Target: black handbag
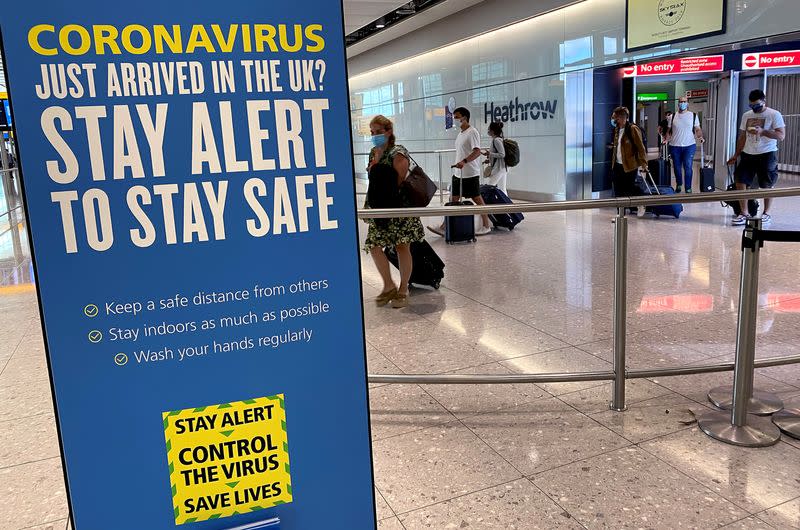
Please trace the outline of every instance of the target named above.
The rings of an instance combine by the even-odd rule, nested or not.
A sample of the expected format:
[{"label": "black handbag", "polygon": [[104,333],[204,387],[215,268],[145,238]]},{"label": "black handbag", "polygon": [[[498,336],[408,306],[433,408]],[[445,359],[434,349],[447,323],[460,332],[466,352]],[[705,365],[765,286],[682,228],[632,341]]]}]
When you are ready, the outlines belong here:
[{"label": "black handbag", "polygon": [[407,199],[410,204],[415,207],[427,207],[436,193],[438,188],[416,161],[408,155],[414,164],[414,168],[410,170],[408,175],[401,185],[401,191]]}]

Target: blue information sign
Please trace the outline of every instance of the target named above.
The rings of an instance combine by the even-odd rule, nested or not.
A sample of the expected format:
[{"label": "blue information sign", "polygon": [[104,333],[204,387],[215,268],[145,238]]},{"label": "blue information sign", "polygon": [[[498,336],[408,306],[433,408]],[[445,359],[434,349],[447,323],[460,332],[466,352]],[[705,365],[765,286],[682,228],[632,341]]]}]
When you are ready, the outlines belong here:
[{"label": "blue information sign", "polygon": [[71,512],[76,530],[209,529],[275,527],[285,530],[375,528],[356,217],[341,4],[327,0],[279,2],[142,1],[131,2],[41,0],[17,5],[0,20],[3,48],[18,145]]}]

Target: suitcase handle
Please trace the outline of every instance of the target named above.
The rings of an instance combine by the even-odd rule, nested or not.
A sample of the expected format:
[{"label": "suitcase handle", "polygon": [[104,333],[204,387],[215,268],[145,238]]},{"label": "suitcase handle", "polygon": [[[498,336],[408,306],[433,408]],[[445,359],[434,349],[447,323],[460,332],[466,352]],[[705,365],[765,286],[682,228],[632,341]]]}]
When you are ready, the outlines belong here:
[{"label": "suitcase handle", "polygon": [[[655,189],[655,195],[660,195],[661,194],[649,169],[647,169],[643,178],[644,183],[647,188],[650,195],[653,195],[652,189]],[[649,184],[647,178],[649,177],[650,181]],[[652,183],[652,188],[650,187]]]}]

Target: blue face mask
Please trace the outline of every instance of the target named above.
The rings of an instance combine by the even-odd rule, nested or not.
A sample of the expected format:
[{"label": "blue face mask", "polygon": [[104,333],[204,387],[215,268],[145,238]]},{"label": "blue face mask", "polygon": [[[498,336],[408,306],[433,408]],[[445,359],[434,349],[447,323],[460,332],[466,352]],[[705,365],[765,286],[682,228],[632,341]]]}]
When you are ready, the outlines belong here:
[{"label": "blue face mask", "polygon": [[764,104],[759,102],[760,103],[750,104],[749,107],[755,112],[761,112],[763,109],[765,105]]},{"label": "blue face mask", "polygon": [[371,137],[371,140],[374,147],[379,147],[377,148],[384,146],[386,143],[387,139],[385,135],[381,134],[382,135],[375,135]]},{"label": "blue face mask", "polygon": [[615,128],[617,127],[617,122],[613,118],[609,121],[611,122],[611,126]]},{"label": "blue face mask", "polygon": [[688,103],[684,103],[683,102],[679,103],[679,109],[682,111],[686,111],[688,108]]}]

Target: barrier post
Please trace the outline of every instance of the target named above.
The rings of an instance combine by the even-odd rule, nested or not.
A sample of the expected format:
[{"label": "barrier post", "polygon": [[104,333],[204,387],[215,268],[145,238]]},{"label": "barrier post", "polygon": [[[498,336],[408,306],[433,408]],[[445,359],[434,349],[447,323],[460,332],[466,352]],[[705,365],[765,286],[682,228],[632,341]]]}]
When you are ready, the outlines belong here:
[{"label": "barrier post", "polygon": [[613,312],[613,340],[614,346],[613,369],[615,376],[613,383],[613,394],[610,409],[620,412],[626,410],[626,341],[627,307],[627,273],[628,221],[625,215],[625,208],[618,208],[617,215],[614,219],[614,289]]},{"label": "barrier post", "polygon": [[[713,438],[734,445],[748,447],[764,447],[776,444],[780,438],[780,430],[768,419],[747,415],[752,406],[755,353],[759,262],[760,252],[763,242],[756,237],[756,231],[761,231],[762,219],[749,219],[743,234],[742,245],[742,259],[734,377],[734,384],[732,390],[732,404],[730,412],[711,412],[699,418],[698,423],[701,430]],[[715,393],[723,392],[722,388],[711,391]],[[784,407],[781,402],[779,410]]]},{"label": "barrier post", "polygon": [[439,187],[439,191],[440,205],[444,205],[444,198],[443,181],[442,172],[443,174],[442,163],[443,165],[442,156],[442,152],[437,152],[438,160],[438,169]]},{"label": "barrier post", "polygon": [[[755,359],[755,351],[757,316],[758,282],[760,251],[764,241],[755,239],[755,231],[761,230],[762,224],[761,219],[750,219],[744,232],[742,249],[743,253],[741,277],[740,283],[739,310],[736,345],[737,359],[741,352],[745,354],[746,361],[752,365]],[[709,401],[718,408],[724,410],[732,410],[736,392],[747,392],[746,407],[747,413],[763,416],[770,415],[783,409],[784,403],[774,394],[753,389],[752,369],[748,374],[742,374],[744,387],[737,387],[737,378],[732,386],[720,386],[709,391],[708,396]]]},{"label": "barrier post", "polygon": [[800,404],[796,404],[793,406],[788,406],[783,410],[777,413],[773,417],[773,423],[784,433],[795,438],[800,439]]}]

